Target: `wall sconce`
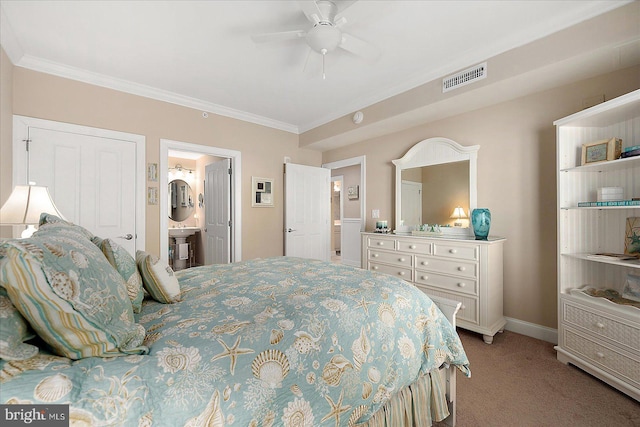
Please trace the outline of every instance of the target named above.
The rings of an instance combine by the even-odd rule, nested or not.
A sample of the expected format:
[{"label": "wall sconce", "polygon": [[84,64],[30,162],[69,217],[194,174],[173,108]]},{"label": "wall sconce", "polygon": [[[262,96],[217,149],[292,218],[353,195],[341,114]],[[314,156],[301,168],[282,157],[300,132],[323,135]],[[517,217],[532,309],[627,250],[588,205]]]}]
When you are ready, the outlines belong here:
[{"label": "wall sconce", "polygon": [[457,219],[454,223],[454,227],[462,227],[462,224],[461,219],[465,219],[468,217],[467,216],[463,208],[458,206],[454,210],[450,218]]},{"label": "wall sconce", "polygon": [[17,185],[13,190],[10,196],[0,210],[0,225],[27,225],[27,228],[22,232],[21,237],[26,238],[30,237],[36,230],[35,225],[39,224],[39,221],[41,213],[47,213],[55,215],[64,220],[64,218],[55,205],[46,186],[27,185]]}]

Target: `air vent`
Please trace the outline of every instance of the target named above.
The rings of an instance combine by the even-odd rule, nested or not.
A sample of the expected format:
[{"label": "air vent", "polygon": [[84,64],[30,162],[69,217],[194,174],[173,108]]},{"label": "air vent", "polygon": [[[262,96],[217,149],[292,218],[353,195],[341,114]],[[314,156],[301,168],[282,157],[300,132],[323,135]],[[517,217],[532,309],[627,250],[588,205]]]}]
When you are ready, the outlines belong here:
[{"label": "air vent", "polygon": [[487,63],[482,63],[443,79],[443,93],[444,93],[479,80],[486,78],[487,74]]}]

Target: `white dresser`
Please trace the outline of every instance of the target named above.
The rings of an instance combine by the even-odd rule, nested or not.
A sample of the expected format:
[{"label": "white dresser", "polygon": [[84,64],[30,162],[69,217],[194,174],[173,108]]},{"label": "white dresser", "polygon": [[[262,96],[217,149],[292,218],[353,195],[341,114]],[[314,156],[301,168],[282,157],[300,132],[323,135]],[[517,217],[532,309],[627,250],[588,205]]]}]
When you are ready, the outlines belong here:
[{"label": "white dresser", "polygon": [[503,331],[506,322],[503,313],[503,238],[490,238],[486,241],[476,240],[468,238],[423,237],[419,236],[372,233],[364,232],[362,236],[362,268],[389,274],[402,278],[412,283],[428,295],[442,297],[461,302],[462,306],[457,316],[457,326],[483,334],[483,339],[487,344],[491,344],[496,333]]}]

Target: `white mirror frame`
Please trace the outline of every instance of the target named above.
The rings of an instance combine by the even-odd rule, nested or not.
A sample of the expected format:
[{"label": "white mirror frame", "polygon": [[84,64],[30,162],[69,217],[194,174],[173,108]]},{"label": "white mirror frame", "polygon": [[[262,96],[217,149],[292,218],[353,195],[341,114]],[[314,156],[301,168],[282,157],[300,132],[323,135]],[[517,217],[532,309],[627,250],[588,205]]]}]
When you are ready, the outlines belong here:
[{"label": "white mirror frame", "polygon": [[[391,161],[395,166],[395,233],[411,233],[411,227],[399,224],[402,217],[401,204],[402,170],[407,169],[463,161],[469,161],[469,210],[471,211],[477,207],[477,153],[480,148],[480,145],[468,146],[463,146],[450,139],[439,137],[434,137],[419,142],[412,147],[402,158]],[[461,229],[452,227],[451,229],[444,228],[442,229],[446,234],[473,235],[471,227]]]}]

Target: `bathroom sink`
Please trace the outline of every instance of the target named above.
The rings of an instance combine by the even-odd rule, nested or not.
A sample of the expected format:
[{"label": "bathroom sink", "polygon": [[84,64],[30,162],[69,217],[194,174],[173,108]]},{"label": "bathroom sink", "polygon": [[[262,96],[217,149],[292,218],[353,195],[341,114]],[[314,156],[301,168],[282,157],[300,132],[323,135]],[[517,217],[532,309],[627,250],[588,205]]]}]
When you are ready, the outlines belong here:
[{"label": "bathroom sink", "polygon": [[176,237],[180,238],[181,237],[185,238],[194,234],[201,231],[201,229],[197,227],[184,227],[176,228],[178,227],[174,228],[169,228],[169,236],[172,237],[176,238]]}]

